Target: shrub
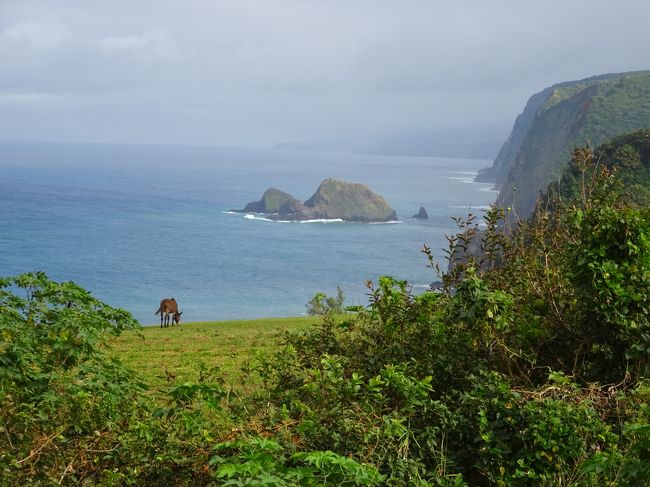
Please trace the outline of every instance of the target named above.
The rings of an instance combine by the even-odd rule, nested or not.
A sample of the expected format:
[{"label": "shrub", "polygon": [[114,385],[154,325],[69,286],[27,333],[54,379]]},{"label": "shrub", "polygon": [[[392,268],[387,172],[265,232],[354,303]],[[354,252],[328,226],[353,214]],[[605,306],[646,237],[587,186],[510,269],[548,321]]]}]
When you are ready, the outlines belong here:
[{"label": "shrub", "polygon": [[124,428],[132,416],[131,409],[143,389],[132,373],[105,352],[106,339],[128,329],[136,329],[140,326],[127,312],[107,306],[73,283],[56,283],[49,280],[43,272],[0,279],[0,334],[2,341],[0,352],[0,416],[3,428],[0,438],[0,470],[18,484],[61,482],[65,477],[79,478],[101,474],[95,465],[102,453],[114,448],[118,431]]},{"label": "shrub", "polygon": [[329,297],[323,293],[316,293],[306,305],[308,314],[312,316],[316,315],[321,316],[328,314],[339,314],[344,311],[343,306],[345,298],[342,288],[337,286],[337,297]]},{"label": "shrub", "polygon": [[368,486],[381,485],[382,477],[373,467],[360,464],[352,460],[329,451],[295,452],[273,440],[259,437],[254,437],[221,443],[213,447],[214,454],[210,460],[210,464],[216,467],[215,478],[219,480],[219,485],[227,486],[250,485],[276,487],[333,485],[342,486]]},{"label": "shrub", "polygon": [[[384,277],[370,286],[370,306],[340,326],[329,319],[311,330],[284,337],[284,348],[264,367],[271,405],[268,418],[305,449],[328,450],[376,465],[388,485],[410,485],[421,483],[488,485],[590,485],[643,478],[648,441],[647,417],[634,413],[633,403],[648,372],[648,301],[650,294],[650,230],[647,211],[629,206],[615,175],[588,150],[578,150],[571,170],[577,185],[572,198],[558,194],[539,205],[533,217],[511,228],[502,223],[507,212],[493,208],[486,215],[487,228],[480,230],[473,217],[458,221],[461,231],[450,239],[449,257],[456,264],[443,279],[443,290],[412,296],[406,282]],[[474,255],[467,253],[478,246],[481,250]],[[432,267],[431,251],[424,248]]]}]

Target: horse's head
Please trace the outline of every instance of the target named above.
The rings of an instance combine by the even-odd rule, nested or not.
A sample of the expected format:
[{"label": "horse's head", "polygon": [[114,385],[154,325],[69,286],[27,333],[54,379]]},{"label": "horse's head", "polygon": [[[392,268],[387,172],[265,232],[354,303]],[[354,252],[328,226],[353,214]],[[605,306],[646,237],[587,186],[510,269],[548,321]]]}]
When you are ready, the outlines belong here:
[{"label": "horse's head", "polygon": [[180,319],[181,316],[183,312],[177,312],[175,313],[174,314],[174,320],[176,324],[179,324],[181,320]]}]

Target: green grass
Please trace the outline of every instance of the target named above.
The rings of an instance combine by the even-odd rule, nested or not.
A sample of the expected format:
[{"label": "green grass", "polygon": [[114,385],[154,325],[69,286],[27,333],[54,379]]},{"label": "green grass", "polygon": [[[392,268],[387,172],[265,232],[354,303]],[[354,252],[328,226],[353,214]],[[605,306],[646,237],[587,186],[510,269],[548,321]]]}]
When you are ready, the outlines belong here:
[{"label": "green grass", "polygon": [[275,336],[285,330],[295,330],[319,323],[319,317],[295,317],[232,321],[186,323],[162,329],[158,326],[145,327],[141,337],[131,331],[112,341],[113,353],[132,369],[138,372],[147,384],[154,390],[167,384],[167,377],[175,377],[177,381],[197,380],[198,363],[202,363],[209,367],[218,366],[227,380],[233,383],[239,382],[241,367],[253,363],[256,356],[273,350],[275,342]]}]

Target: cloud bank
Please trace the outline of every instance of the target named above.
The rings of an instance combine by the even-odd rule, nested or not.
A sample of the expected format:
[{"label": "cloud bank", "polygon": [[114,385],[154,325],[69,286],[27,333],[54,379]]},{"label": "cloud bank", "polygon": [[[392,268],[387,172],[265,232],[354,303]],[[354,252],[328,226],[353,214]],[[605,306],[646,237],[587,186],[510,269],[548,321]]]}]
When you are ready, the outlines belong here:
[{"label": "cloud bank", "polygon": [[510,125],[530,94],[556,82],[604,73],[648,68],[650,3],[643,0],[522,2],[512,0],[443,2],[439,1],[247,0],[182,0],[89,2],[26,0],[4,2],[0,9],[0,140],[53,140],[240,145],[263,145],[285,140],[495,124]]}]

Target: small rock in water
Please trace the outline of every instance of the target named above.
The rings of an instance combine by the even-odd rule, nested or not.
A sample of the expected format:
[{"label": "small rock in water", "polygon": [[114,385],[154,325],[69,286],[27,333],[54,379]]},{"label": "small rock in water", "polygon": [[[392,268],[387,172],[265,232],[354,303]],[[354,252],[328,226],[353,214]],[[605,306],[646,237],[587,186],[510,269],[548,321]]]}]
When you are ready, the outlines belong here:
[{"label": "small rock in water", "polygon": [[413,218],[420,219],[428,219],[429,217],[427,212],[425,208],[421,206],[418,213],[417,214],[413,216]]}]

